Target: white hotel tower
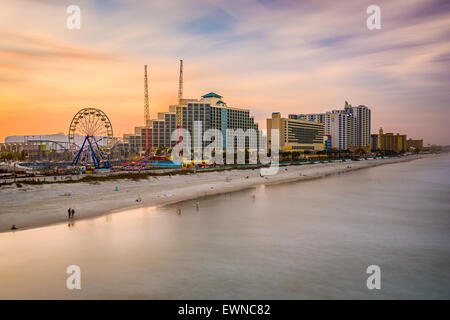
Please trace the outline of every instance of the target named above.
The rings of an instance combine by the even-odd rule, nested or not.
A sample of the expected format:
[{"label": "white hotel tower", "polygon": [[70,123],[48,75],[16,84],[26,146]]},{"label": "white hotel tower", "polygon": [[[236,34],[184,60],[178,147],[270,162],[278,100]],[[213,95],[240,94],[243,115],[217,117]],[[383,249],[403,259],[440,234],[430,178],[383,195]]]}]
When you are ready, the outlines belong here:
[{"label": "white hotel tower", "polygon": [[331,144],[332,148],[336,148],[338,150],[345,150],[349,149],[349,146],[353,144],[354,136],[354,126],[355,122],[352,114],[350,114],[345,110],[333,110],[330,112],[326,112],[325,117],[325,135],[331,135]]},{"label": "white hotel tower", "polygon": [[370,145],[371,129],[371,112],[369,108],[363,105],[355,106],[350,105],[346,100],[344,110],[333,110],[325,113],[307,114],[290,114],[289,119],[300,119],[322,123],[324,124],[325,135],[331,135],[331,146],[339,150],[346,150],[351,147],[365,147]]}]

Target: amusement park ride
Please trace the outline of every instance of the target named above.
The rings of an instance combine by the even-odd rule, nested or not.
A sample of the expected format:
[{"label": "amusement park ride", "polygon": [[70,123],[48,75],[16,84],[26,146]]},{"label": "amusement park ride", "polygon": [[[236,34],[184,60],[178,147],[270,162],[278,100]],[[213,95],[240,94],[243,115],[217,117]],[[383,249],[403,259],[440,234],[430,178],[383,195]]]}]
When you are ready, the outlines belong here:
[{"label": "amusement park ride", "polygon": [[[99,109],[95,108],[84,108],[77,112],[70,124],[68,137],[70,149],[74,156],[72,163],[73,166],[78,165],[93,166],[97,169],[102,168],[110,168],[110,164],[108,159],[108,155],[115,143],[113,135],[113,129],[110,121],[107,115]],[[83,140],[80,147],[77,143],[76,138],[81,136]]]},{"label": "amusement park ride", "polygon": [[[146,155],[142,158],[135,161],[125,162],[122,164],[124,168],[131,170],[135,169],[140,170],[152,165],[165,166],[178,166],[171,159],[171,157],[165,156],[158,156],[152,153],[151,137],[149,132],[147,136],[146,145]],[[176,116],[177,144],[183,141],[182,133],[183,117],[182,107],[183,93],[183,60],[180,60],[178,95],[178,103],[176,111]],[[151,128],[150,112],[148,90],[148,86],[147,65],[144,65],[144,123],[147,128]]]},{"label": "amusement park ride", "polygon": [[[72,166],[88,166],[97,169],[111,167],[108,158],[117,141],[113,136],[113,129],[110,121],[108,117],[102,110],[95,108],[84,108],[77,112],[73,118],[70,125],[68,138],[70,151],[72,152],[73,156]],[[149,132],[146,138],[146,155],[138,160],[129,162],[123,162],[122,167],[131,170],[135,169],[139,170],[153,165],[164,166],[181,166],[181,164],[174,164],[168,156],[157,156],[152,153],[151,137],[150,134],[151,124],[148,88],[147,64],[144,67],[144,124]],[[176,128],[178,136],[177,143],[182,142],[182,137],[181,132],[183,124],[182,102],[183,98],[183,60],[180,60],[180,66],[178,96],[178,104],[176,112]],[[80,144],[80,136],[84,140]]]}]

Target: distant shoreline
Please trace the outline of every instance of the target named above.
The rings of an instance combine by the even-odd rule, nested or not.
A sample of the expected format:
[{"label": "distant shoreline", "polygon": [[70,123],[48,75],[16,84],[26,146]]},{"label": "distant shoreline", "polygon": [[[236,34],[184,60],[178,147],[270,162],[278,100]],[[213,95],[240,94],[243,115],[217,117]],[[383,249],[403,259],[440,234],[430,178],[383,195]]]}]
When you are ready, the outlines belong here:
[{"label": "distant shoreline", "polygon": [[[264,184],[268,185],[299,181],[306,181],[352,171],[388,164],[410,161],[435,155],[412,155],[403,157],[344,162],[286,166],[280,167],[278,174],[261,178],[259,169],[245,169],[209,172],[193,174],[155,177],[151,176],[146,179],[135,181],[127,179],[99,182],[83,182],[67,184],[60,184],[24,185],[20,188],[13,186],[3,186],[0,190],[0,232],[8,232],[14,223],[18,228],[15,232],[28,229],[68,222],[67,211],[68,207],[75,208],[75,221],[140,207],[162,206],[205,196],[231,192],[252,188]],[[138,197],[142,197],[142,202],[136,203]]]}]

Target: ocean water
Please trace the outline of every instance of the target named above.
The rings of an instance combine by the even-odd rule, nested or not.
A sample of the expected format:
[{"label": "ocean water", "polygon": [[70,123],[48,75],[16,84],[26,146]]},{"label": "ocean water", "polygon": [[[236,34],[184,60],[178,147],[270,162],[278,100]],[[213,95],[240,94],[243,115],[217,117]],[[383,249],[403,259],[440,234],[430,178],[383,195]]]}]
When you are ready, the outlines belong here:
[{"label": "ocean water", "polygon": [[[450,299],[450,156],[445,156],[382,166],[305,182],[273,185],[199,199],[200,209],[196,210],[194,201],[186,201],[177,205],[137,209],[76,222],[72,225],[64,224],[17,232],[0,234],[0,298],[43,299],[55,298],[64,299],[279,299]],[[81,290],[67,290],[66,285],[66,267],[77,264],[81,269]],[[369,265],[378,265],[381,271],[381,289],[368,290],[366,281],[369,276],[365,271]],[[178,205],[182,210],[182,216],[177,215]]]}]

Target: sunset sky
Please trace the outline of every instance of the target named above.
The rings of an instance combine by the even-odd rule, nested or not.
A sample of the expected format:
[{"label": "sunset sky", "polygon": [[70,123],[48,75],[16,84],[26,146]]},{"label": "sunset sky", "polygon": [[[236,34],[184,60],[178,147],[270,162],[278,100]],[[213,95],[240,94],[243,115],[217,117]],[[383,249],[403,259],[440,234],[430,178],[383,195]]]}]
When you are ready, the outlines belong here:
[{"label": "sunset sky", "polygon": [[[83,107],[93,106],[102,109],[112,120],[115,136],[133,132],[135,126],[143,124],[143,65],[148,63],[152,118],[159,111],[168,111],[168,105],[177,103],[178,59],[184,59],[184,98],[197,98],[211,91],[221,94],[230,106],[250,108],[262,128],[272,112],[278,111],[283,114],[322,112],[343,107],[345,99],[354,105],[363,104],[372,109],[372,133],[382,126],[385,132],[405,133],[412,138],[425,138],[425,143],[450,144],[450,2],[446,0],[368,1],[306,1],[244,0],[234,1],[116,0],[108,1],[17,0],[0,2],[0,142],[8,135],[67,133],[72,116]],[[381,7],[381,30],[368,30],[366,26],[366,7],[374,3]],[[74,3],[81,8],[81,30],[68,30],[66,8]]]}]

